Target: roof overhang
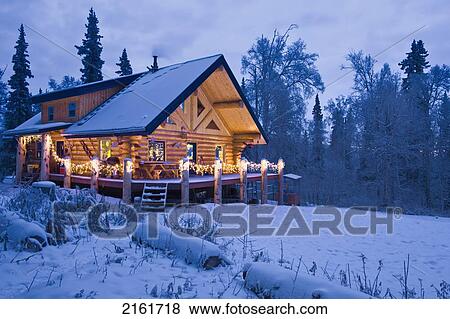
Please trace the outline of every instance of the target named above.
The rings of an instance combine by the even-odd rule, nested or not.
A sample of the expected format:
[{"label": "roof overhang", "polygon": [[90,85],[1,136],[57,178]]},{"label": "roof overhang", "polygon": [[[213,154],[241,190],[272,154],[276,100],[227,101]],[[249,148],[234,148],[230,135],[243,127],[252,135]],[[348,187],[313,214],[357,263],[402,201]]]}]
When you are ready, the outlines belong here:
[{"label": "roof overhang", "polygon": [[2,132],[2,137],[10,138],[18,136],[30,135],[41,134],[47,132],[63,129],[67,128],[74,123],[60,122],[41,123],[41,113],[38,113],[28,120],[14,129],[9,130]]}]

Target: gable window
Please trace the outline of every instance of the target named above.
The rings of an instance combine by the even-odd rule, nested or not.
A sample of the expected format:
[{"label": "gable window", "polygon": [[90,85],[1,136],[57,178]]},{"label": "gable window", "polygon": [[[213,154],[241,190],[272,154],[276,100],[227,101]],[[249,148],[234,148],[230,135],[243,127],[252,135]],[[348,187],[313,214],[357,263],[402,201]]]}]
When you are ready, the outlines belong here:
[{"label": "gable window", "polygon": [[175,124],[175,123],[170,116],[166,118],[166,123],[169,124]]},{"label": "gable window", "polygon": [[205,109],[205,108],[199,99],[197,101],[197,116],[198,118],[201,114]]},{"label": "gable window", "polygon": [[224,161],[224,153],[223,146],[221,145],[217,145],[215,148],[215,159],[220,159],[223,163]]},{"label": "gable window", "polygon": [[100,160],[105,160],[112,156],[112,143],[110,139],[103,139],[105,140],[100,140]]},{"label": "gable window", "polygon": [[74,103],[69,103],[68,106],[68,116],[71,117],[75,117],[76,115],[76,104]]},{"label": "gable window", "polygon": [[49,106],[47,110],[48,116],[48,121],[53,121],[54,119],[54,108],[53,106]]},{"label": "gable window", "polygon": [[207,126],[206,127],[207,129],[216,130],[220,130],[216,123],[213,121],[215,120],[211,120]]},{"label": "gable window", "polygon": [[153,141],[149,140],[149,161],[156,162],[161,162],[165,160],[165,142],[163,141]]}]

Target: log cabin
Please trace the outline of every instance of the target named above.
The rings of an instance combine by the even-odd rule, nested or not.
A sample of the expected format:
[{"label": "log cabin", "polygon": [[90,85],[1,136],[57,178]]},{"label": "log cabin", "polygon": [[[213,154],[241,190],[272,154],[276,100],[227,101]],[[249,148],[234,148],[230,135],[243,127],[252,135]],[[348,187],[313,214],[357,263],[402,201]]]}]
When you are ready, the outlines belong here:
[{"label": "log cabin", "polygon": [[181,192],[181,202],[187,202],[194,195],[188,190],[214,188],[213,199],[219,203],[222,198],[222,185],[240,185],[240,201],[247,201],[247,183],[260,180],[262,201],[267,198],[267,180],[275,179],[277,169],[283,164],[251,163],[240,161],[244,148],[267,144],[267,138],[223,55],[219,54],[159,68],[155,56],[152,67],[146,72],[124,76],[33,96],[32,102],[40,105],[40,112],[16,128],[8,131],[3,134],[17,139],[16,182],[36,179],[53,181],[68,187],[88,185],[98,190],[118,189],[127,202],[153,184],[165,184],[166,190],[170,188]]}]

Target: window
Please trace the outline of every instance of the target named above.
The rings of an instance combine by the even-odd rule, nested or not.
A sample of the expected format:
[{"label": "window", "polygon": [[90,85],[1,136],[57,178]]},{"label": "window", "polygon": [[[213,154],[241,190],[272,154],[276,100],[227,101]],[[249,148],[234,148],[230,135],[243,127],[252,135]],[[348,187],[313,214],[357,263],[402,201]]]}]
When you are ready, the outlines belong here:
[{"label": "window", "polygon": [[76,104],[74,103],[69,103],[68,106],[68,116],[71,117],[75,117],[76,115]]},{"label": "window", "polygon": [[48,114],[48,121],[53,121],[54,119],[54,108],[53,106],[49,106],[47,110]]},{"label": "window", "polygon": [[42,144],[39,140],[37,143],[36,141],[36,159],[41,159],[42,153]]},{"label": "window", "polygon": [[216,123],[213,121],[215,120],[211,120],[207,126],[206,127],[207,129],[216,130],[220,130]]},{"label": "window", "polygon": [[196,162],[197,154],[197,144],[195,143],[187,143],[187,150],[186,157],[190,160],[188,161]]},{"label": "window", "polygon": [[197,116],[198,118],[201,114],[205,109],[205,108],[199,99],[197,101]]},{"label": "window", "polygon": [[215,148],[215,159],[220,159],[223,163],[224,159],[224,153],[223,146],[221,145],[217,145]]},{"label": "window", "polygon": [[107,139],[103,139],[105,140],[100,140],[100,158],[101,160],[105,160],[111,157],[112,152],[111,149],[112,145],[111,140]]},{"label": "window", "polygon": [[149,161],[156,162],[161,162],[165,160],[165,142],[161,141],[151,141],[150,139],[149,144]]},{"label": "window", "polygon": [[175,123],[171,118],[170,116],[166,118],[166,123],[169,124],[175,124]]},{"label": "window", "polygon": [[64,158],[65,154],[64,143],[64,141],[57,141],[56,144],[56,152],[58,157],[60,158]]},{"label": "window", "polygon": [[184,101],[179,105],[181,106],[179,106],[183,113],[185,112],[185,105]]}]

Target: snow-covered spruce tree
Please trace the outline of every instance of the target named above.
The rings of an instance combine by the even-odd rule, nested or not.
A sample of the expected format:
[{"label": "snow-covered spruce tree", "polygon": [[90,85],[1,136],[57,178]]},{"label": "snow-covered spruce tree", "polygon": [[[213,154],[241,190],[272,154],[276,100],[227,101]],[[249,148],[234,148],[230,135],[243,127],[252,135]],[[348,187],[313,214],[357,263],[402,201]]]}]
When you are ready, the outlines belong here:
[{"label": "snow-covered spruce tree", "polygon": [[6,66],[4,70],[0,70],[0,132],[3,131],[4,125],[4,114],[8,96],[8,91],[6,83],[2,80],[4,74],[6,70]]},{"label": "snow-covered spruce tree", "polygon": [[[26,79],[33,77],[30,68],[29,56],[27,51],[28,45],[25,38],[25,32],[22,24],[19,29],[19,36],[15,48],[15,52],[12,58],[13,74],[8,82],[10,89],[7,103],[4,107],[3,119],[5,129],[12,129],[32,117],[33,113],[33,108],[30,99],[30,93],[28,88],[29,84]],[[12,173],[15,163],[14,159],[15,157],[16,143],[12,140],[3,140],[1,145],[0,160],[4,172]]]},{"label": "snow-covered spruce tree", "polygon": [[80,46],[75,45],[75,47],[78,51],[78,55],[80,55],[82,59],[82,64],[83,66],[80,70],[82,74],[81,79],[82,83],[88,83],[103,80],[103,76],[101,70],[104,62],[101,58],[101,53],[103,49],[100,40],[103,36],[99,35],[98,19],[92,7],[87,18],[88,22],[85,26],[87,30],[85,34],[85,39],[82,39],[82,45]]},{"label": "snow-covered spruce tree", "polygon": [[116,63],[116,64],[119,68],[119,70],[114,73],[118,74],[120,76],[129,75],[133,73],[133,71],[131,65],[131,64],[128,58],[126,49],[124,48],[122,52],[122,54],[119,58],[119,63]]},{"label": "snow-covered spruce tree", "polygon": [[431,166],[433,146],[433,137],[431,125],[430,104],[427,88],[428,75],[424,71],[431,66],[427,60],[428,52],[425,50],[423,42],[414,40],[411,45],[411,51],[407,53],[407,57],[398,64],[406,75],[403,79],[402,86],[402,92],[408,109],[404,116],[408,118],[406,122],[408,125],[406,134],[409,138],[407,142],[410,148],[409,152],[412,156],[409,157],[410,169],[405,172],[409,183],[412,185],[417,185],[417,189],[414,190],[421,200],[420,206],[429,208],[432,206],[431,183]]},{"label": "snow-covered spruce tree", "polygon": [[27,51],[28,45],[25,38],[25,32],[22,24],[19,29],[19,37],[16,42],[15,53],[12,58],[13,69],[13,73],[8,83],[10,87],[10,91],[8,101],[5,108],[4,121],[5,129],[10,129],[14,128],[28,119],[33,115],[29,89],[28,88],[29,84],[27,81],[28,78],[33,78],[30,68],[30,63],[28,59],[29,56]]},{"label": "snow-covered spruce tree", "polygon": [[311,171],[311,183],[313,187],[313,198],[315,204],[320,203],[323,198],[323,192],[324,164],[324,141],[325,139],[324,134],[324,130],[323,115],[318,94],[316,94],[314,107],[312,113],[313,117],[312,126],[311,136],[312,142],[310,167]]},{"label": "snow-covered spruce tree", "polygon": [[51,91],[55,91],[64,89],[76,86],[82,84],[81,80],[75,78],[75,77],[68,75],[64,75],[62,79],[59,83],[54,79],[50,78],[48,82],[48,86]]}]

